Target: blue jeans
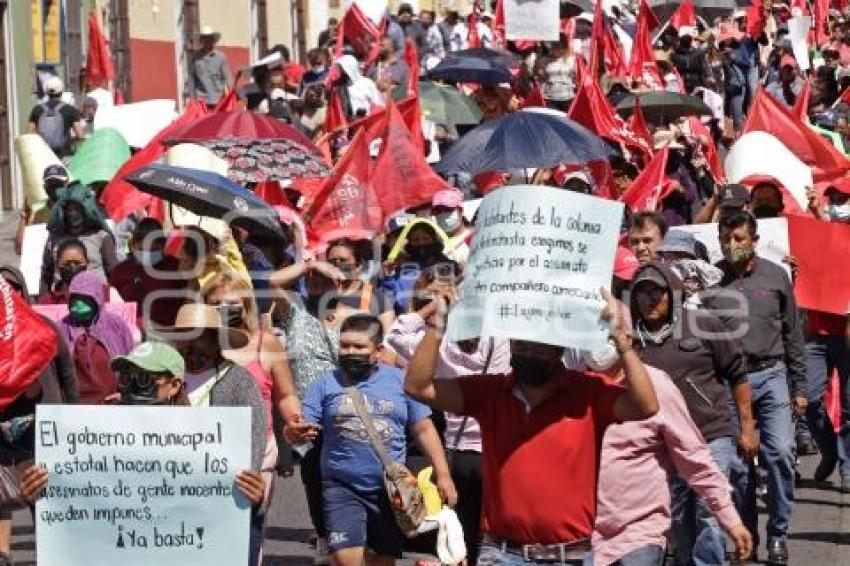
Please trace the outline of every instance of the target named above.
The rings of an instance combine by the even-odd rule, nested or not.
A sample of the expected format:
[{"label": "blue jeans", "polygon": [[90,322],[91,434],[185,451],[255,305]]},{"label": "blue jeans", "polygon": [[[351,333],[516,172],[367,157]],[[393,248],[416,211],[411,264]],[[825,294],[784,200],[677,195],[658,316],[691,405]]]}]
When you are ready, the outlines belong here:
[{"label": "blue jeans", "polygon": [[479,552],[477,566],[531,566],[535,565],[550,566],[559,564],[569,566],[580,566],[585,565],[592,566],[592,560],[590,563],[586,557],[584,560],[550,561],[541,562],[524,560],[523,556],[513,553],[503,551],[501,547],[486,542],[482,542]]},{"label": "blue jeans", "polygon": [[[808,396],[809,403],[806,415],[810,430],[822,454],[826,457],[840,456],[840,473],[842,477],[850,477],[850,462],[847,457],[850,453],[850,387],[847,382],[850,377],[850,351],[844,338],[839,336],[815,335],[809,337],[806,343]],[[840,386],[841,416],[839,435],[835,435],[834,426],[826,413],[824,398],[829,379],[834,369],[838,370]]]},{"label": "blue jeans", "polygon": [[[705,566],[723,564],[725,557],[725,536],[718,522],[704,503],[693,490],[688,487],[686,479],[676,475],[671,480],[671,497],[672,543],[676,564],[680,566]],[[736,456],[736,447],[734,439],[729,436],[715,439],[708,443],[715,463],[723,474],[728,478],[732,461]]]},{"label": "blue jeans", "polygon": [[[649,544],[636,549],[622,557],[613,564],[613,566],[662,566],[664,563],[665,552],[663,547],[657,545]],[[585,566],[593,566],[594,562],[594,557],[591,551],[585,559]]]},{"label": "blue jeans", "polygon": [[[759,431],[759,463],[767,472],[768,505],[769,515],[767,523],[767,539],[786,539],[792,514],[794,481],[794,465],[796,448],[795,432],[785,363],[779,362],[772,367],[762,371],[748,374],[748,380],[752,389],[753,411]],[[734,490],[735,503],[745,525],[758,541],[758,517],[756,509],[755,470],[752,462],[746,462],[736,455],[733,461],[730,480]],[[736,410],[734,422],[738,423]]]}]

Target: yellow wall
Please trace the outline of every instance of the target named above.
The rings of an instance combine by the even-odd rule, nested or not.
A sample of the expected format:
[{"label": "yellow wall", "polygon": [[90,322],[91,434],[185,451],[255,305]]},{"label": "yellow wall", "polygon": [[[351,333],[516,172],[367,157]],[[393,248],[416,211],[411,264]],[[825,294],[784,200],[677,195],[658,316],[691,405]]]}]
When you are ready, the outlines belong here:
[{"label": "yellow wall", "polygon": [[199,0],[199,27],[209,25],[222,34],[221,44],[228,46],[248,47],[250,43],[250,32],[251,28],[250,15],[250,0]]},{"label": "yellow wall", "polygon": [[130,37],[138,39],[161,41],[175,41],[175,3],[180,0],[129,0],[129,15]]},{"label": "yellow wall", "polygon": [[269,47],[279,43],[293,48],[291,13],[291,5],[294,0],[267,0],[267,11],[268,43]]}]

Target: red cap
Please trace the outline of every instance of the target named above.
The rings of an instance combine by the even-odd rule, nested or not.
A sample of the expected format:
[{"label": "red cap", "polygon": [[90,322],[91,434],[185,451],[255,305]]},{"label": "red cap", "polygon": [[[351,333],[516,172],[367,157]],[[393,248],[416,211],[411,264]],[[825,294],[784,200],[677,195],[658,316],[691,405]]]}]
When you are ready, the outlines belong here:
[{"label": "red cap", "polygon": [[628,281],[631,281],[636,271],[640,266],[639,261],[632,251],[625,247],[618,246],[615,257],[614,270],[614,274],[617,278]]},{"label": "red cap", "polygon": [[780,60],[780,69],[786,66],[790,66],[796,69],[797,67],[797,63],[794,57],[786,54]]}]

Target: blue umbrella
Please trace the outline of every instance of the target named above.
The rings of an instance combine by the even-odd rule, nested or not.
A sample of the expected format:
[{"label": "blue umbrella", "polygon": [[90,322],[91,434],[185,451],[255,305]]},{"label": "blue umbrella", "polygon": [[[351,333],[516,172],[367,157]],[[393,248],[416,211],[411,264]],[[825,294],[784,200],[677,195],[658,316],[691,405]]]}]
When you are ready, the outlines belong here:
[{"label": "blue umbrella", "polygon": [[513,79],[509,69],[505,66],[497,62],[476,57],[446,57],[439,64],[429,71],[428,76],[432,78],[456,82],[475,83],[483,85],[496,85],[502,83],[510,83]]},{"label": "blue umbrella", "polygon": [[141,191],[158,197],[199,215],[218,218],[224,217],[227,222],[250,231],[259,231],[277,238],[286,239],[279,224],[277,213],[264,201],[253,193],[225,177],[215,173],[196,169],[159,164],[152,164],[133,171],[124,178]]},{"label": "blue umbrella", "polygon": [[611,154],[611,150],[604,141],[582,125],[563,117],[533,112],[517,112],[484,123],[469,132],[450,148],[435,169],[444,174],[468,173],[473,175],[484,172],[529,168],[550,168],[561,164],[574,165],[606,160]]}]

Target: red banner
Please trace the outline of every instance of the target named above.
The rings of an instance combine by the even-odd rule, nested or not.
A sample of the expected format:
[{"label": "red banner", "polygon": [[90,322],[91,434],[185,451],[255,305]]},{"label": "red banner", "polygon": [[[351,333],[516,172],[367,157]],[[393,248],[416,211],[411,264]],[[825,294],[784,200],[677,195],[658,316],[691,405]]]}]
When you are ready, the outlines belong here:
[{"label": "red banner", "polygon": [[850,309],[850,263],[842,259],[850,257],[850,225],[833,222],[828,222],[801,215],[788,215],[789,244],[791,253],[798,261],[798,268],[795,289],[796,300],[801,308],[811,309],[839,315],[846,315]]}]

